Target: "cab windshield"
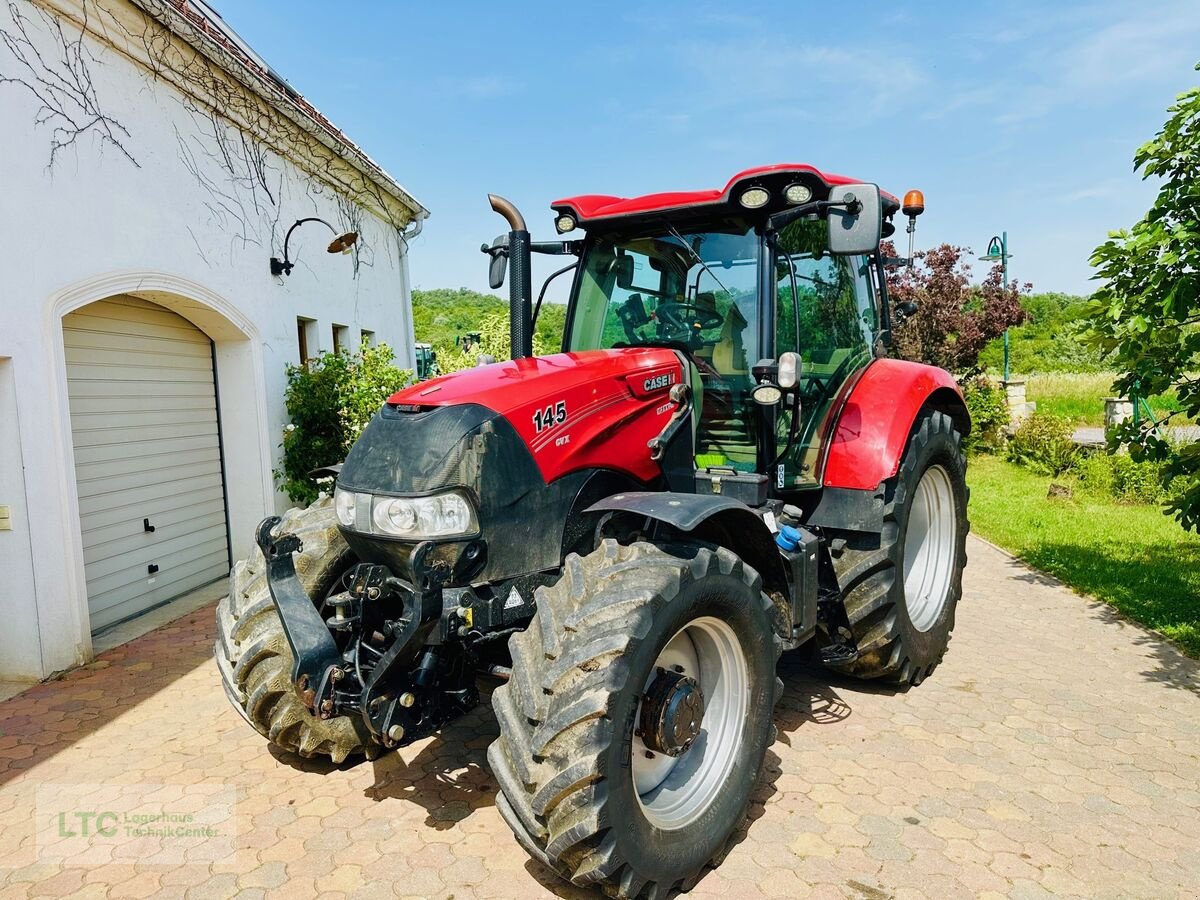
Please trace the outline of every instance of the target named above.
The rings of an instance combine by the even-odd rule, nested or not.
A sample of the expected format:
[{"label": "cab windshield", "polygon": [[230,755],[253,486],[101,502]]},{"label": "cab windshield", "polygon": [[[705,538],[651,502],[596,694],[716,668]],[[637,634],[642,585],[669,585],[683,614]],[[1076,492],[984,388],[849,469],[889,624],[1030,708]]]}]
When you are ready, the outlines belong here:
[{"label": "cab windshield", "polygon": [[590,242],[578,281],[568,348],[574,350],[644,345],[681,345],[694,358],[708,361],[725,374],[745,373],[756,357],[759,237],[751,230],[688,232],[666,226],[666,232],[634,237],[598,238]]},{"label": "cab windshield", "polygon": [[753,385],[750,369],[759,358],[759,283],[760,235],[743,223],[731,224],[724,230],[687,231],[665,223],[659,228],[640,235],[600,236],[590,239],[577,281],[567,349],[577,350],[646,345],[673,346],[686,351],[697,370],[702,388],[697,464],[723,464],[751,472],[756,464],[756,447],[749,392]]}]

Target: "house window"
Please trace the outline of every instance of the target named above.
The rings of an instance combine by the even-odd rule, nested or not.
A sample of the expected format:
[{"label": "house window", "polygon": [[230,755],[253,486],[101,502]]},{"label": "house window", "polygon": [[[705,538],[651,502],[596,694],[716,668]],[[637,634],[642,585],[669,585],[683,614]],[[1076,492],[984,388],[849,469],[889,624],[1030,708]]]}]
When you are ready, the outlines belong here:
[{"label": "house window", "polygon": [[374,331],[366,329],[361,329],[360,332],[361,336],[360,343],[370,347],[375,347],[377,344],[376,336]]},{"label": "house window", "polygon": [[333,324],[332,329],[333,349],[336,354],[344,350],[349,350],[349,329],[346,325]]},{"label": "house window", "polygon": [[316,339],[316,321],[305,317],[297,317],[297,338],[300,364],[304,364],[314,357],[318,349],[318,343]]}]

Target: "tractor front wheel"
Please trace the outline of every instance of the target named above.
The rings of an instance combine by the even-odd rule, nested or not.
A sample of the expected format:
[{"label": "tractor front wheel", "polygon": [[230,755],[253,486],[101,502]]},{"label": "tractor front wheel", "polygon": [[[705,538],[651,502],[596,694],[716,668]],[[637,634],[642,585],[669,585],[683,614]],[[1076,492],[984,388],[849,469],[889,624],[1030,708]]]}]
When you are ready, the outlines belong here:
[{"label": "tractor front wheel", "polygon": [[929,411],[918,420],[896,476],[886,486],[883,530],[877,547],[855,548],[853,542],[862,538],[848,535],[852,543],[834,563],[845,608],[859,651],[858,659],[832,667],[856,677],[885,680],[904,685],[918,685],[941,661],[951,638],[966,560],[967,512],[966,460],[961,448],[961,436],[945,413]]},{"label": "tractor front wheel", "polygon": [[621,544],[608,540],[586,557],[568,556],[560,582],[537,592],[537,613],[527,630],[512,637],[513,677],[492,695],[501,733],[487,754],[501,789],[497,807],[527,851],[576,885],[593,885],[616,897],[665,897],[674,887],[689,886],[724,849],[744,815],[773,735],[772,710],[782,688],[774,672],[780,648],[770,625],[771,606],[756,572],[727,550],[694,545]]}]

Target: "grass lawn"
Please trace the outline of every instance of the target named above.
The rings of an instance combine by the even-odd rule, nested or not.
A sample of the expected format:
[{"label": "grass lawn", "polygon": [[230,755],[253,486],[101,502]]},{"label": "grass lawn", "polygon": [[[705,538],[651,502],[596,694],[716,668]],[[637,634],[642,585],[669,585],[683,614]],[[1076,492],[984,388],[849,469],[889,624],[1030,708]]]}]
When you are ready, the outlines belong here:
[{"label": "grass lawn", "polygon": [[1088,496],[1077,490],[1072,500],[1049,500],[1046,493],[1051,480],[992,456],[980,455],[972,458],[967,472],[971,493],[969,513],[974,532],[1011,552],[1034,567],[1051,574],[1071,586],[1108,603],[1128,617],[1154,629],[1178,643],[1189,655],[1200,658],[1200,537],[1184,530],[1155,506],[1117,504]]},{"label": "grass lawn", "polygon": [[[1027,376],[1027,400],[1036,402],[1038,411],[1068,417],[1077,425],[1103,425],[1104,397],[1113,396],[1112,385],[1115,373],[1046,373]],[[1181,409],[1172,390],[1168,394],[1150,396],[1149,402],[1157,417]],[[1185,424],[1179,416],[1172,424]]]}]

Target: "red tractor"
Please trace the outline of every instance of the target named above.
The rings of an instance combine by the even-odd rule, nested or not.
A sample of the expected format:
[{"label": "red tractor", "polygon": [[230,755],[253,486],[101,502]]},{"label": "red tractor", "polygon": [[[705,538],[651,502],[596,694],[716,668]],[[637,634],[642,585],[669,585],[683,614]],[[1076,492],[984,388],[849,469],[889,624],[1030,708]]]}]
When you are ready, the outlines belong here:
[{"label": "red tractor", "polygon": [[[908,687],[928,676],[945,653],[961,591],[968,521],[962,438],[971,426],[960,392],[946,371],[886,357],[892,321],[879,245],[902,204],[874,186],[798,164],[744,170],[720,190],[626,198],[586,195],[553,203],[558,233],[586,235],[534,244],[518,211],[506,200],[490,198],[511,229],[485,249],[497,288],[509,266],[512,359],[418,383],[390,397],[335,473],[333,497],[258,526],[259,554],[233,569],[230,596],[219,604],[216,656],[229,698],[251,725],[280,747],[308,756],[374,756],[428,735],[478,702],[481,672],[502,679],[491,695],[500,733],[488,753],[503,816],[527,851],[568,879],[621,897],[658,896],[692,883],[720,855],[743,816],[774,731],[771,712],[782,691],[775,667],[781,652],[803,648],[836,671]],[[530,253],[568,255],[573,278],[562,353],[533,357]],[[910,230],[923,202],[913,191],[903,204]]]}]

